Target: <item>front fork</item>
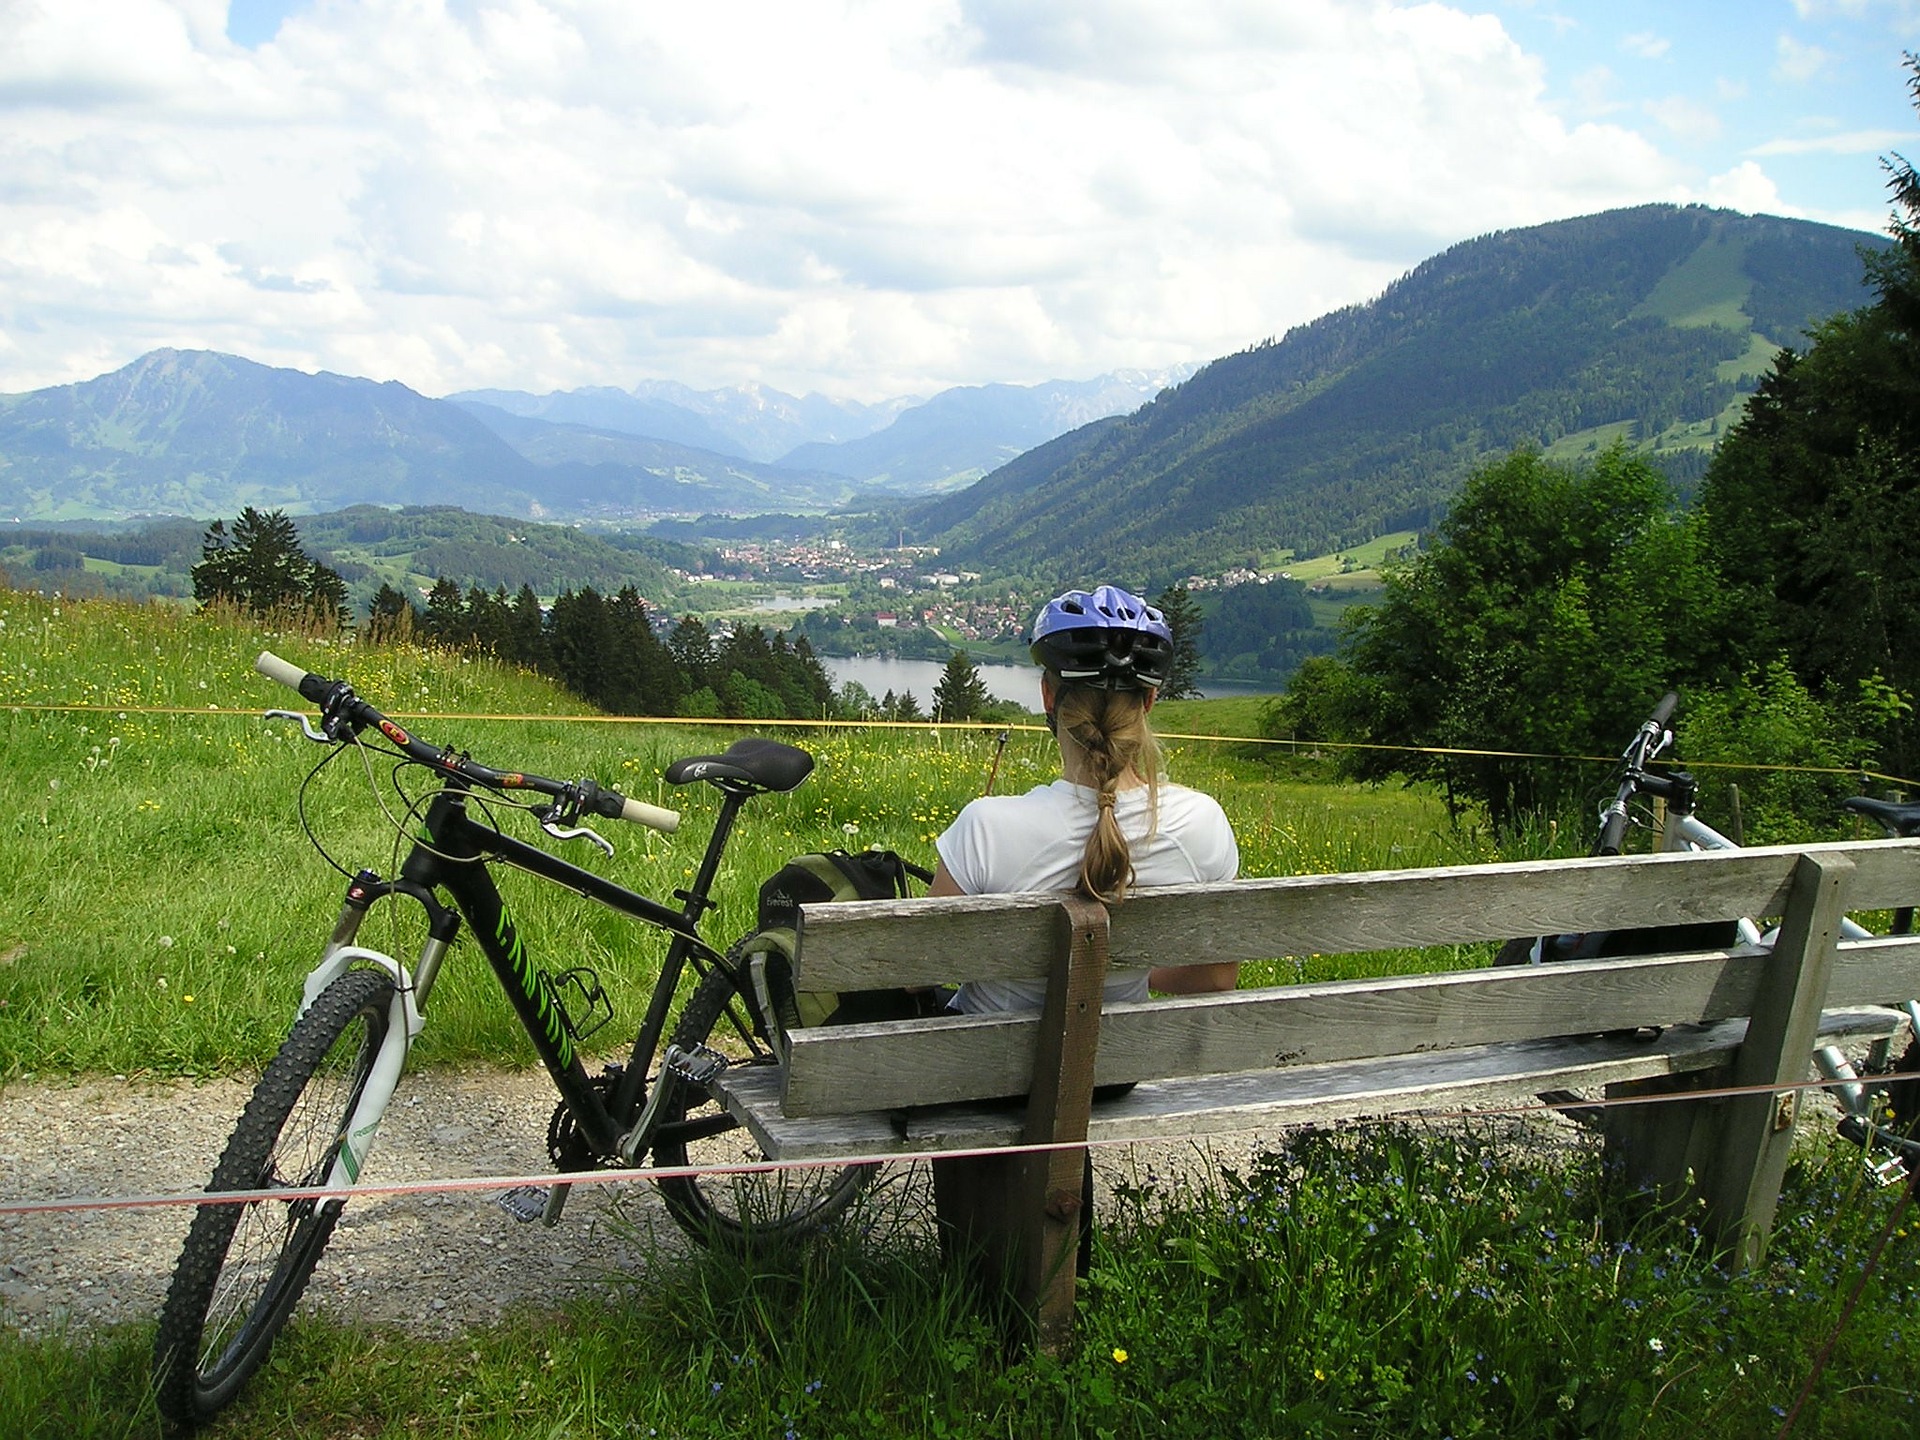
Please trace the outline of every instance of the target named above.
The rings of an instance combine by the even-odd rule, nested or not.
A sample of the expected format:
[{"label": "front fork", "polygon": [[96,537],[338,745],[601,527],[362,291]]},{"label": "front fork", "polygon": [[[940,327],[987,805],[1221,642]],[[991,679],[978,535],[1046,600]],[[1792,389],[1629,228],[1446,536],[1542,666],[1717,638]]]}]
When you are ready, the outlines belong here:
[{"label": "front fork", "polygon": [[[326,1188],[344,1188],[356,1182],[385,1112],[395,1092],[412,1044],[424,1028],[424,1008],[428,993],[458,930],[458,916],[439,904],[429,892],[417,893],[415,886],[382,881],[364,870],[352,882],[323,955],[305,979],[300,1015],[306,1011],[331,984],[352,968],[375,968],[385,971],[394,983],[386,1034],[344,1127],[341,1145],[326,1179]],[[429,913],[429,930],[413,970],[385,953],[354,944],[360,925],[374,900],[393,893],[406,893],[421,901]]]}]

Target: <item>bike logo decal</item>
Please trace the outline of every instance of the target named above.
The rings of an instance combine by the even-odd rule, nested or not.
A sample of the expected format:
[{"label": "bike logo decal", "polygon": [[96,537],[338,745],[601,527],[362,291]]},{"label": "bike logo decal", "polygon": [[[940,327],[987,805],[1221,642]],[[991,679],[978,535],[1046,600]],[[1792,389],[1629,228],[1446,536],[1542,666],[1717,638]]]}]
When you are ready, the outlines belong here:
[{"label": "bike logo decal", "polygon": [[405,747],[411,744],[411,738],[403,728],[383,716],[378,723],[378,728],[387,738],[397,745]]},{"label": "bike logo decal", "polygon": [[523,993],[535,1005],[545,1036],[554,1047],[563,1065],[571,1065],[574,1057],[572,1037],[568,1026],[552,996],[544,975],[533,966],[527,956],[522,942],[503,905],[496,924],[496,937],[505,949]]}]

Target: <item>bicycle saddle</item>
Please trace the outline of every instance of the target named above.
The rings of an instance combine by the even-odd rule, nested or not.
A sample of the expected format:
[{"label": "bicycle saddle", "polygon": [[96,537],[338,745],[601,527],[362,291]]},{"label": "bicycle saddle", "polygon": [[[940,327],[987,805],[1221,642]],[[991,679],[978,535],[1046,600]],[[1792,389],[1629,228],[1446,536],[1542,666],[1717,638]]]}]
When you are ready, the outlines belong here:
[{"label": "bicycle saddle", "polygon": [[1867,797],[1852,797],[1843,801],[1843,808],[1875,819],[1891,832],[1902,838],[1920,837],[1920,803],[1883,801]]},{"label": "bicycle saddle", "polygon": [[787,792],[797,787],[810,773],[814,764],[811,754],[798,748],[763,738],[748,738],[737,741],[721,755],[688,757],[675,761],[665,770],[665,779],[676,786],[699,780],[725,785],[744,785],[760,791]]}]

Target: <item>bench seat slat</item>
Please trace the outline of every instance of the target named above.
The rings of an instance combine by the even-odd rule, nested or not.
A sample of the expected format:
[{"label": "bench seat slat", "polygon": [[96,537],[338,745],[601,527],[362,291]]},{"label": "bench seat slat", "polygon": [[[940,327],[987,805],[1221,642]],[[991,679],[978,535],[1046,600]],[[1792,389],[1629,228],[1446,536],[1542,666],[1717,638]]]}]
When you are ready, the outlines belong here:
[{"label": "bench seat slat", "polygon": [[[1669,1028],[1657,1037],[1597,1036],[1576,1040],[1535,1040],[1147,1083],[1118,1099],[1095,1102],[1089,1134],[1092,1141],[1172,1138],[1195,1134],[1336,1120],[1362,1115],[1460,1109],[1551,1088],[1584,1088],[1710,1069],[1728,1064],[1746,1033],[1744,1018],[1706,1026]],[[781,1076],[774,1066],[725,1071],[714,1085],[770,1158],[796,1160],[896,1154],[932,1154],[1019,1142],[1024,1115],[1021,1106],[959,1105],[831,1117],[788,1117],[780,1107]],[[1858,1043],[1899,1034],[1905,1019],[1892,1008],[1828,1009],[1819,1026],[1821,1043]]]},{"label": "bench seat slat", "polygon": [[[1751,1013],[1767,958],[1760,953],[1710,952],[1335,982],[1106,1005],[1095,1077],[1098,1084],[1240,1072],[1286,1063],[1311,1063],[1648,1026],[1708,1023]],[[795,1033],[784,1108],[792,1115],[830,1115],[1021,1093],[1029,1083],[1039,1021],[1030,1011],[815,1029]],[[1833,1007],[1882,1004],[1920,991],[1920,936],[1842,944],[1827,998]]]},{"label": "bench seat slat", "polygon": [[[1844,842],[1805,846],[1284,877],[1143,890],[1112,913],[1110,951],[1114,966],[1205,963],[1493,941],[1526,934],[1580,932],[1617,926],[1628,916],[1635,925],[1694,923],[1782,913],[1794,864],[1802,853],[1843,854],[1854,863],[1847,903],[1858,909],[1885,908],[1911,900],[1920,887],[1920,840]],[[804,907],[799,972],[802,989],[844,990],[976,980],[1037,978],[1045,974],[1057,933],[1057,899],[1042,894],[860,902]],[[955,955],[967,955],[967,974],[952,974]]]}]

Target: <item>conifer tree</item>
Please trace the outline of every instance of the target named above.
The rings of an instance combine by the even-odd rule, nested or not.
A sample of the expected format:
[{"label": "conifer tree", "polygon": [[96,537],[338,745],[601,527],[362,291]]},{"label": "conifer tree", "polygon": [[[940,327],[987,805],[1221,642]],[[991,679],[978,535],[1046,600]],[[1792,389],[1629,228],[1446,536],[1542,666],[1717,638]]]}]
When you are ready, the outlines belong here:
[{"label": "conifer tree", "polygon": [[977,718],[989,699],[989,693],[967,651],[957,649],[951,655],[933,696],[934,718],[939,721],[958,722]]}]

